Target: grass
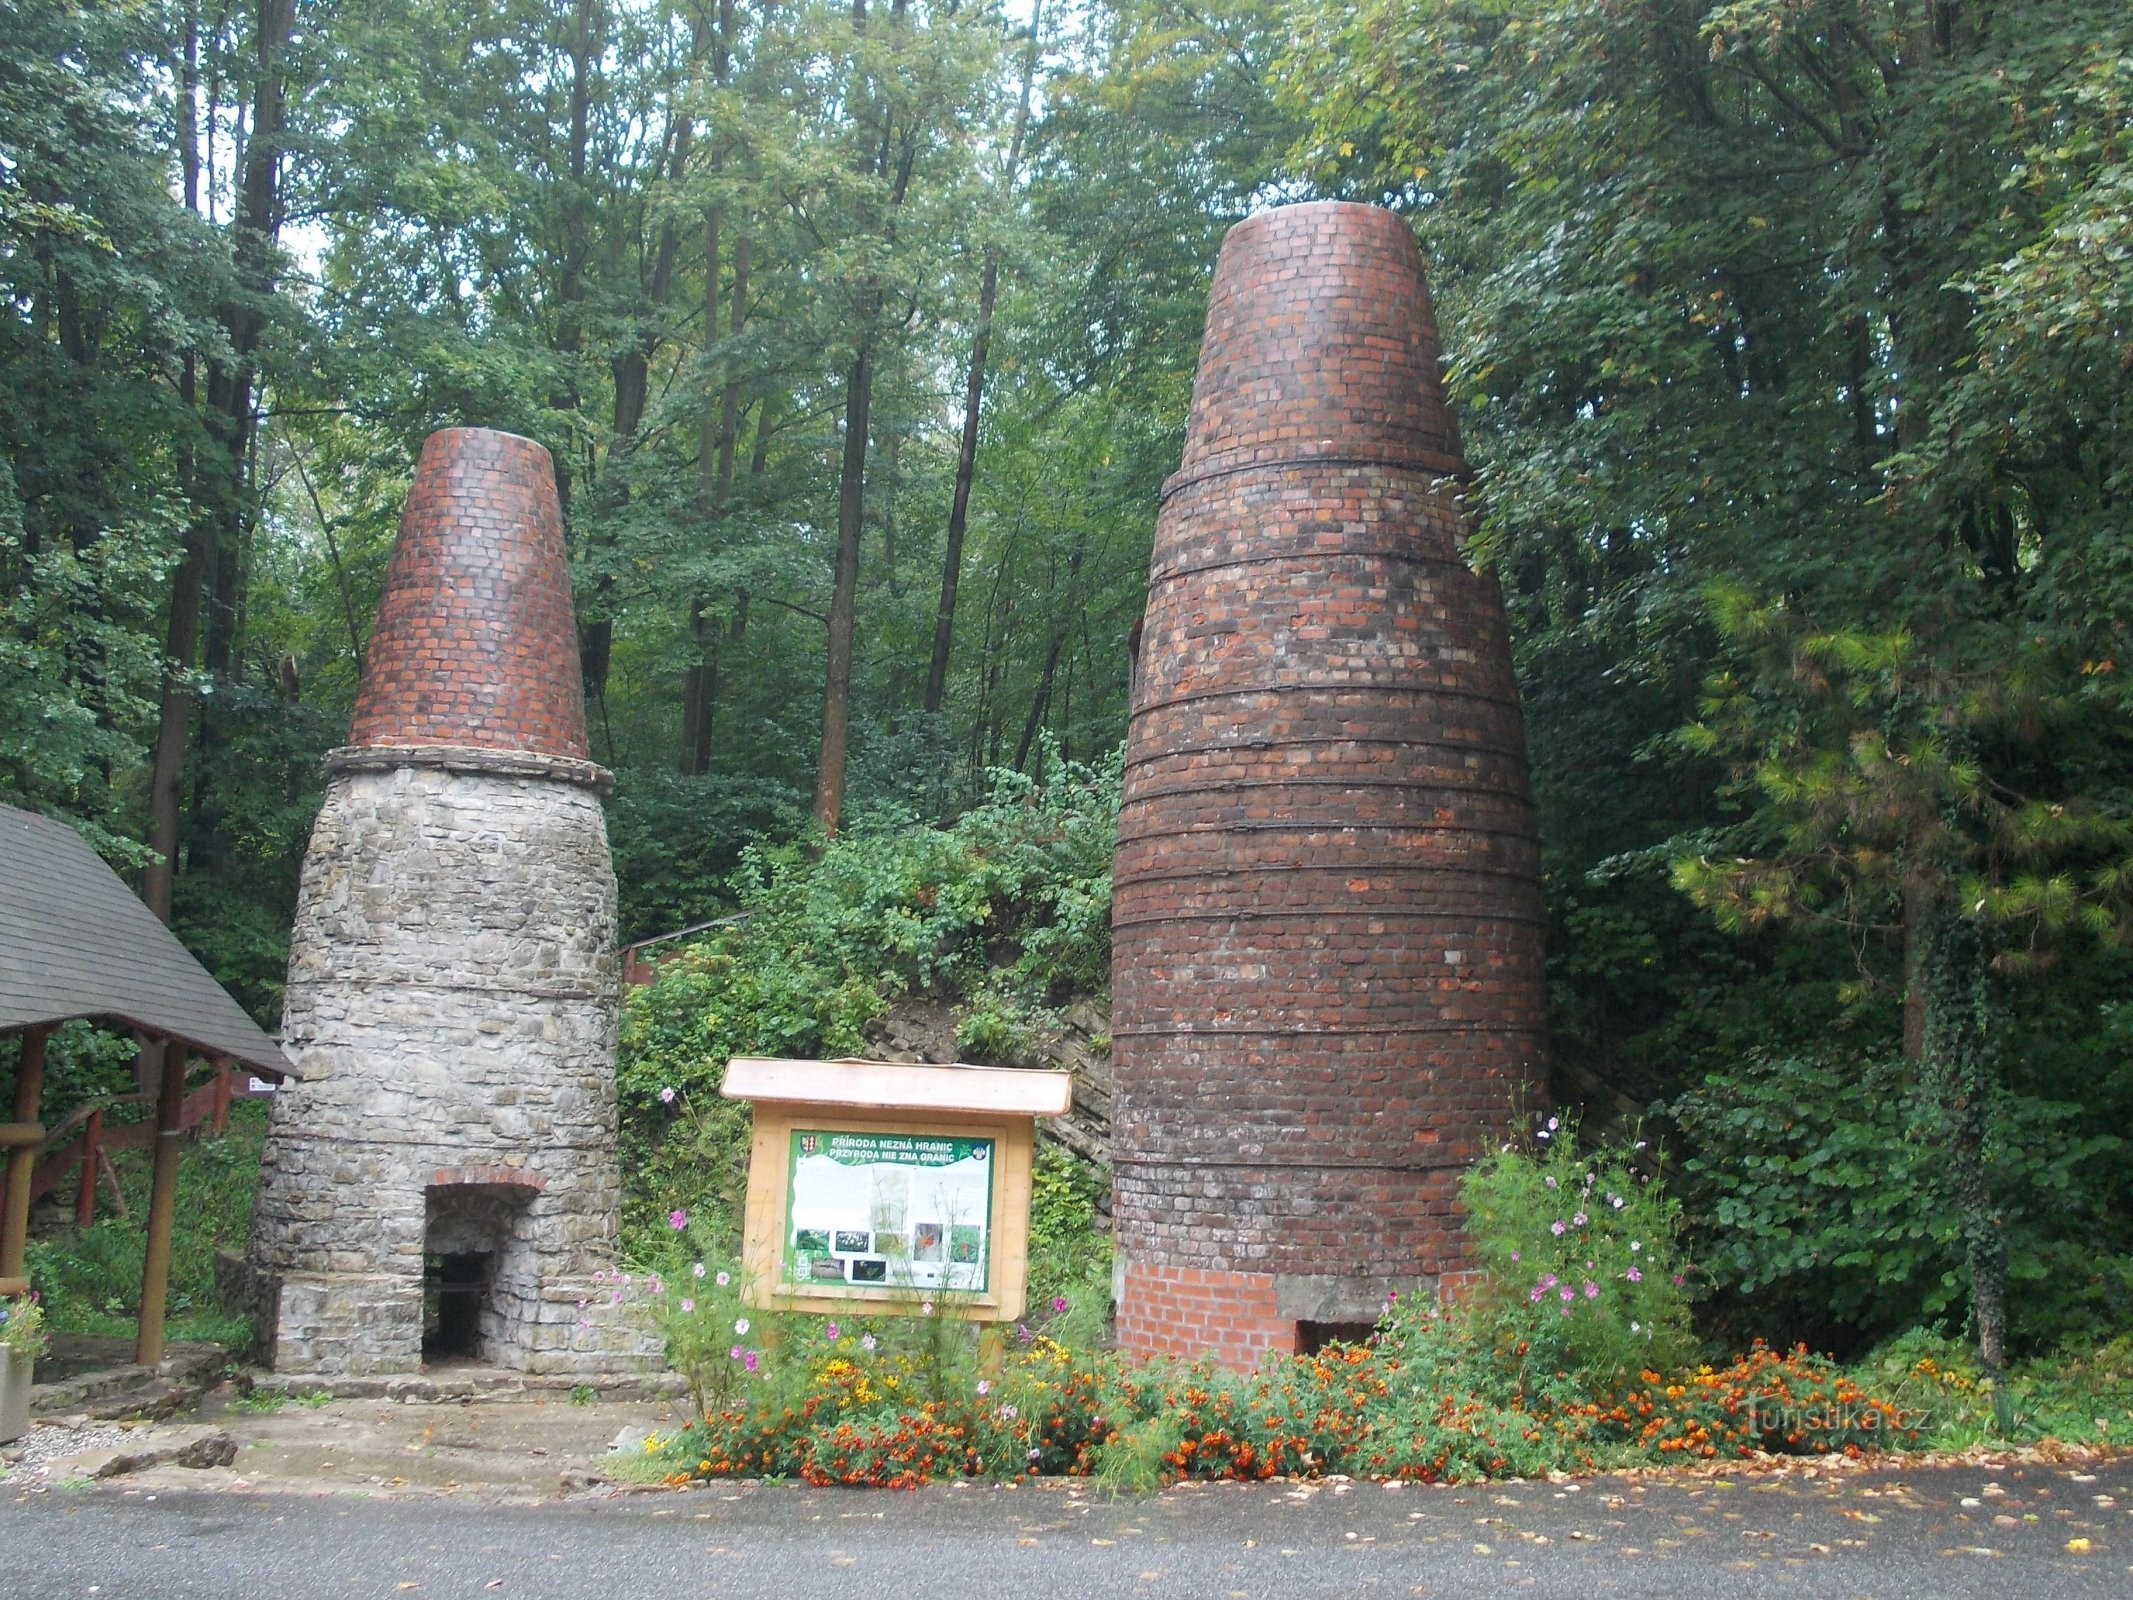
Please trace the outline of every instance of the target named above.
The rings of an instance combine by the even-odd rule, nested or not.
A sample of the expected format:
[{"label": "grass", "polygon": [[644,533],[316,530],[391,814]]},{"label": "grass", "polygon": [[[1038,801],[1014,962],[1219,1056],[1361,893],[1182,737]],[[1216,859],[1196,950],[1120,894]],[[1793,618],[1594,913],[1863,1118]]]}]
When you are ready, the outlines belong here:
[{"label": "grass", "polygon": [[1951,1340],[1915,1332],[1898,1340],[1856,1370],[1862,1381],[1874,1381],[1901,1404],[1925,1415],[1925,1448],[1957,1451],[1983,1445],[2036,1443],[2046,1440],[2092,1446],[2133,1447],[2133,1334],[2122,1335],[2094,1349],[2065,1351],[2019,1363],[1994,1383],[1980,1375],[1966,1346]]},{"label": "grass", "polygon": [[[244,1321],[223,1311],[217,1300],[213,1266],[216,1250],[242,1248],[250,1219],[266,1115],[264,1103],[241,1101],[233,1105],[228,1130],[223,1136],[204,1135],[182,1145],[166,1310],[166,1334],[171,1339],[241,1344],[249,1332]],[[146,1148],[112,1152],[130,1216],[119,1218],[106,1190],[99,1193],[99,1219],[87,1230],[71,1227],[31,1242],[28,1261],[34,1287],[42,1297],[52,1332],[129,1338],[136,1330],[144,1259],[152,1156]]]}]

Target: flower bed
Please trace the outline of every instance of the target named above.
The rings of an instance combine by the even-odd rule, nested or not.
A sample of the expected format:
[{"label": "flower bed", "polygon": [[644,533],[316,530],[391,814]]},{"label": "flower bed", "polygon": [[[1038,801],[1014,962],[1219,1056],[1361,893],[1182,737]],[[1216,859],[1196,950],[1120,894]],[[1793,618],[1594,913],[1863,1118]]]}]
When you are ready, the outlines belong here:
[{"label": "flower bed", "polygon": [[904,1316],[863,1320],[765,1316],[742,1305],[737,1269],[685,1256],[705,1246],[680,1212],[669,1220],[682,1256],[625,1287],[650,1295],[674,1359],[694,1380],[699,1420],[646,1448],[673,1480],[741,1476],[908,1488],[945,1478],[1086,1475],[1138,1490],[1174,1480],[1241,1481],[1330,1474],[1439,1482],[1782,1453],[1852,1455],[1918,1445],[1918,1420],[1802,1348],[1784,1354],[1759,1345],[1725,1365],[1695,1364],[1686,1311],[1692,1269],[1678,1256],[1678,1211],[1639,1167],[1636,1150],[1585,1155],[1552,1119],[1525,1148],[1508,1146],[1470,1172],[1462,1191],[1483,1272],[1481,1285],[1457,1303],[1391,1300],[1368,1343],[1272,1360],[1248,1375],[1201,1363],[1133,1360],[1091,1348],[1102,1289],[1052,1299],[1043,1321],[986,1337],[915,1295]]}]

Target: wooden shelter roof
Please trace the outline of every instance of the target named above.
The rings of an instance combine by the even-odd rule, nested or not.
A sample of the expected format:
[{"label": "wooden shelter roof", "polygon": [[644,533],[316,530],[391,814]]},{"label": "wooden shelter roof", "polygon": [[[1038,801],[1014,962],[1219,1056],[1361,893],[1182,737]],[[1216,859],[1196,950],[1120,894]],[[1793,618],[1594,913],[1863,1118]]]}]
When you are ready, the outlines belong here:
[{"label": "wooden shelter roof", "polygon": [[80,836],[64,824],[16,808],[0,806],[0,1035],[78,1018],[112,1023],[182,1042],[201,1055],[230,1057],[262,1072],[288,1077],[300,1076],[287,1057]]}]

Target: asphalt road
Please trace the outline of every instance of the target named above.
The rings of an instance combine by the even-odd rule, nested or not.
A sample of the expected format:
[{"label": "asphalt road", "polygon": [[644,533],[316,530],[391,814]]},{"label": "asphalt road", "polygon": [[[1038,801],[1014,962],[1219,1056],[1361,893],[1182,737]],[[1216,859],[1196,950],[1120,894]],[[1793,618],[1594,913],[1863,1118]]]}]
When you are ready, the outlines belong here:
[{"label": "asphalt road", "polygon": [[440,1496],[273,1495],[86,1488],[0,1494],[0,1593],[12,1600],[248,1600],[421,1595],[667,1600],[671,1596],[946,1597],[1161,1596],[1168,1600],[1377,1595],[1695,1596],[1699,1600],[1784,1596],[2021,1600],[2133,1595],[2133,1458],[2080,1467],[2033,1464],[1636,1482],[1619,1478],[1440,1489],[1352,1484],[1185,1487],[1148,1501],[1111,1502],[1083,1486],[945,1487],[910,1493],[739,1486],[510,1505]]}]

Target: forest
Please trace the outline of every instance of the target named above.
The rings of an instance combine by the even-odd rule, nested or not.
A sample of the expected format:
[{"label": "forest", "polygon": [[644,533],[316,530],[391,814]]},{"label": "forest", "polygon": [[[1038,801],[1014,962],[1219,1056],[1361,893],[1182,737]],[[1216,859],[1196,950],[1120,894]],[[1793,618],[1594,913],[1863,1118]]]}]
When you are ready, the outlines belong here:
[{"label": "forest", "polygon": [[[1913,1329],[1974,1341],[1986,1366],[2133,1333],[2133,129],[2133,14],[2111,0],[1129,0],[234,0],[22,0],[0,38],[0,799],[75,825],[270,1028],[324,752],[342,741],[415,452],[436,427],[495,426],[547,445],[563,492],[594,756],[617,775],[609,815],[628,941],[754,911],[752,930],[653,988],[625,1026],[625,1105],[713,1073],[706,1049],[851,1047],[899,989],[953,981],[970,1043],[995,1058],[1104,973],[1107,825],[1160,482],[1177,466],[1212,261],[1227,227],[1267,205],[1330,195],[1394,208],[1423,245],[1478,493],[1468,555],[1506,594],[1545,841],[1555,1100],[1664,1151],[1704,1280],[1699,1326],[1855,1353]],[[130,1075],[130,1043],[77,1035],[54,1047],[53,1111]],[[1057,814],[1074,859],[1020,862],[1016,816]],[[761,1015],[701,1023],[740,960]],[[987,918],[1026,915],[1004,958]]]}]

